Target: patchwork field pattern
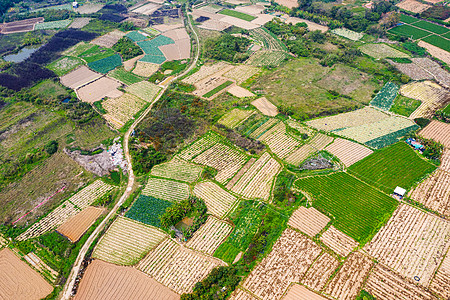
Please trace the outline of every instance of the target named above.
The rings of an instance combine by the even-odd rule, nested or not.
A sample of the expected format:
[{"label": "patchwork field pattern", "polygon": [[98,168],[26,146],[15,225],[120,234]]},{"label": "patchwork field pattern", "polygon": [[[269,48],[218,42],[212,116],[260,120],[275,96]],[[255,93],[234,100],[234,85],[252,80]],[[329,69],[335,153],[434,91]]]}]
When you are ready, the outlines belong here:
[{"label": "patchwork field pattern", "polygon": [[181,246],[170,239],[166,239],[163,243],[160,244],[145,257],[136,267],[159,282],[180,294],[192,292],[194,285],[205,278],[214,268],[225,264],[219,260],[206,256],[194,251]]},{"label": "patchwork field pattern", "polygon": [[347,300],[354,299],[358,294],[369,271],[373,264],[372,260],[368,257],[360,252],[355,252],[346,260],[336,275],[326,287],[325,289],[325,293],[337,299]]},{"label": "patchwork field pattern", "polygon": [[330,222],[330,218],[320,212],[312,207],[307,208],[301,205],[296,211],[294,211],[288,222],[288,225],[305,233],[311,237],[313,237],[320,233],[320,231]]},{"label": "patchwork field pattern", "polygon": [[259,137],[258,140],[266,144],[271,150],[275,154],[279,157],[283,159],[289,156],[295,150],[300,147],[301,143],[286,133],[286,126],[283,122],[279,122],[279,123],[268,130]]},{"label": "patchwork field pattern", "polygon": [[17,240],[22,241],[31,238],[39,236],[51,230],[67,221],[68,219],[89,206],[96,200],[104,195],[113,189],[113,187],[105,183],[101,180],[97,180],[81,190],[64,202],[49,214],[34,224],[23,233],[17,237]]},{"label": "patchwork field pattern", "polygon": [[446,147],[446,148],[450,148],[450,124],[448,124],[434,120],[432,120],[426,127],[419,132],[419,134],[425,138],[429,139],[433,139],[435,141],[440,143]]},{"label": "patchwork field pattern", "polygon": [[[243,287],[247,289],[257,296],[263,299],[279,299],[287,289],[291,282],[298,282],[322,251],[320,247],[303,235],[293,230],[288,228],[283,233],[274,245],[270,254],[257,265],[243,283]],[[268,282],[277,284],[267,284]]]},{"label": "patchwork field pattern", "polygon": [[345,139],[338,138],[334,140],[335,141],[324,149],[329,152],[335,156],[347,167],[348,167],[368,156],[374,152],[368,148],[363,146],[359,144]]},{"label": "patchwork field pattern", "polygon": [[106,97],[115,98],[119,97],[124,93],[117,89],[122,85],[118,81],[105,77],[103,77],[82,87],[77,90],[78,97],[83,101],[88,103],[92,103],[100,100]]},{"label": "patchwork field pattern", "polygon": [[62,224],[56,229],[59,233],[67,237],[70,241],[74,242],[78,241],[83,234],[89,229],[89,227],[93,225],[95,221],[104,211],[104,209],[90,206],[80,212],[66,221]]},{"label": "patchwork field pattern", "polygon": [[115,31],[110,32],[91,41],[91,44],[94,44],[103,47],[110,48],[116,44],[124,35],[125,37],[125,32],[124,32],[117,30],[113,30]]},{"label": "patchwork field pattern", "polygon": [[259,68],[251,66],[245,65],[238,65],[229,71],[223,74],[223,76],[233,80],[238,84],[240,84],[257,74],[260,70]]},{"label": "patchwork field pattern", "polygon": [[10,249],[6,248],[0,251],[0,278],[2,278],[2,287],[0,290],[0,297],[3,299],[15,299],[19,296],[24,299],[37,300],[47,297],[52,291],[53,287],[34,270],[19,258]]},{"label": "patchwork field pattern", "polygon": [[182,183],[175,181],[165,179],[157,178],[150,177],[146,185],[142,191],[142,194],[171,202],[178,202],[185,199],[189,198],[189,187],[186,183]]},{"label": "patchwork field pattern", "polygon": [[193,85],[202,80],[213,75],[214,74],[224,69],[230,65],[222,61],[219,62],[214,64],[203,65],[198,71],[186,78],[182,80],[182,82]]},{"label": "patchwork field pattern", "polygon": [[152,176],[162,177],[170,179],[182,181],[190,183],[195,182],[199,177],[203,170],[203,168],[199,166],[189,163],[177,158],[171,159],[171,161],[154,166],[151,171]]},{"label": "patchwork field pattern", "polygon": [[166,212],[167,208],[172,207],[173,203],[165,200],[159,199],[141,194],[138,198],[133,204],[131,208],[127,211],[125,215],[126,217],[140,222],[146,224],[157,227],[161,227],[161,222],[160,217]]},{"label": "patchwork field pattern", "polygon": [[139,76],[148,77],[152,76],[159,68],[159,66],[160,65],[147,62],[138,61],[137,60],[136,65],[132,72],[137,75]]},{"label": "patchwork field pattern", "polygon": [[186,246],[195,250],[206,254],[213,255],[215,251],[225,239],[231,232],[233,228],[231,225],[214,217],[210,216],[204,225],[200,229],[196,231],[194,235],[186,244]]},{"label": "patchwork field pattern", "polygon": [[168,236],[163,232],[155,228],[131,219],[119,216],[110,227],[104,236],[103,236],[94,250],[93,257],[108,262],[120,265],[132,265],[136,263],[141,259],[152,249],[164,240]]},{"label": "patchwork field pattern", "polygon": [[132,267],[118,266],[99,260],[95,260],[89,264],[83,277],[80,284],[74,299],[76,300],[113,298],[119,300],[126,300],[133,296],[137,299],[156,299],[179,300],[180,296],[168,288],[164,286],[148,276]]},{"label": "patchwork field pattern", "polygon": [[212,182],[208,181],[199,183],[195,186],[193,191],[196,196],[202,199],[205,203],[210,213],[220,218],[224,218],[237,204],[237,198],[223,189],[219,186]]},{"label": "patchwork field pattern", "polygon": [[63,85],[72,89],[75,89],[85,85],[101,77],[102,75],[98,73],[92,71],[88,68],[85,66],[81,66],[81,67],[61,77],[60,80]]},{"label": "patchwork field pattern", "polygon": [[244,110],[236,108],[226,114],[218,120],[218,123],[230,128],[234,128],[236,127],[245,120],[251,115],[255,113],[253,110]]},{"label": "patchwork field pattern", "polygon": [[55,72],[56,75],[61,76],[71,71],[77,67],[83,64],[83,60],[73,57],[64,57],[48,65],[48,68]]},{"label": "patchwork field pattern", "polygon": [[401,204],[387,224],[380,230],[369,244],[365,248],[366,251],[380,262],[402,275],[424,286],[428,286],[437,268],[442,260],[450,245],[450,223],[433,215],[421,211],[408,205]]},{"label": "patchwork field pattern", "polygon": [[377,43],[379,44],[365,44],[359,47],[358,49],[362,51],[363,53],[368,55],[376,59],[393,58],[407,58],[411,57],[407,54],[396,49],[391,47],[388,45],[381,43]]},{"label": "patchwork field pattern", "polygon": [[281,168],[281,166],[275,159],[271,157],[269,153],[265,152],[242,176],[231,189],[232,191],[241,195],[246,198],[260,198],[267,201],[269,198],[272,185],[276,175],[277,175]]},{"label": "patchwork field pattern", "polygon": [[351,238],[346,235],[338,230],[334,226],[330,226],[322,235],[320,239],[321,241],[335,252],[341,256],[346,257],[354,248],[358,246],[358,243]]},{"label": "patchwork field pattern", "polygon": [[116,98],[110,98],[102,102],[102,107],[108,112],[104,116],[105,119],[109,121],[112,125],[118,129],[122,127],[126,123],[130,120],[140,111],[144,108],[147,103],[139,98],[131,94],[125,93],[121,96]]},{"label": "patchwork field pattern", "polygon": [[324,287],[330,277],[339,265],[339,261],[334,257],[326,252],[323,252],[321,256],[320,255],[309,269],[306,274],[302,279],[301,282],[310,288],[317,291],[321,291]]},{"label": "patchwork field pattern", "polygon": [[116,54],[102,59],[91,62],[88,64],[89,68],[90,68],[95,71],[100,73],[105,74],[114,69],[122,65],[122,60],[120,54]]},{"label": "patchwork field pattern", "polygon": [[370,274],[365,284],[364,290],[366,290],[377,299],[400,299],[423,300],[434,300],[438,299],[415,284],[404,279],[380,264],[377,264]]},{"label": "patchwork field pattern", "polygon": [[209,131],[204,135],[200,138],[187,147],[180,151],[179,155],[178,156],[183,159],[186,160],[190,160],[197,156],[217,143],[223,141],[223,137],[216,133],[212,131]]},{"label": "patchwork field pattern", "polygon": [[154,99],[161,89],[161,88],[154,84],[147,81],[142,81],[131,85],[126,88],[126,91],[142,99],[147,102],[152,102],[153,98]]}]

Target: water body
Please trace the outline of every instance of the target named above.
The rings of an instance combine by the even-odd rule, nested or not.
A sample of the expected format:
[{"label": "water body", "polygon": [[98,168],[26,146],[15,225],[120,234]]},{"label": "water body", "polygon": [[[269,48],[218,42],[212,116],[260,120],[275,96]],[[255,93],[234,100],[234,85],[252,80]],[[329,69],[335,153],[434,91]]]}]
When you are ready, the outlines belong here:
[{"label": "water body", "polygon": [[30,57],[32,53],[36,52],[40,47],[41,46],[35,46],[33,47],[27,47],[23,48],[16,54],[11,54],[3,57],[4,60],[10,62],[18,63],[23,61]]}]

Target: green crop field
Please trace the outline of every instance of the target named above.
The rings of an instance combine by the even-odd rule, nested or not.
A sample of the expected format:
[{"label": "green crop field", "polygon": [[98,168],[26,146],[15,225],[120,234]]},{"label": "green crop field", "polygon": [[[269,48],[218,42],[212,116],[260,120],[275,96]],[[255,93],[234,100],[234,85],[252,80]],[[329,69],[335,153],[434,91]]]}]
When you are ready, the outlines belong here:
[{"label": "green crop field", "polygon": [[427,36],[431,34],[430,32],[416,28],[413,27],[409,25],[401,25],[388,30],[389,34],[390,33],[403,36],[412,37],[413,40],[419,39]]},{"label": "green crop field", "polygon": [[450,52],[450,38],[448,39],[446,39],[440,36],[436,35],[431,35],[421,40],[426,42],[442,49]]},{"label": "green crop field", "polygon": [[448,115],[450,115],[450,104],[446,106],[443,110],[444,113]]},{"label": "green crop field", "polygon": [[257,18],[255,17],[238,11],[227,9],[225,9],[221,11],[220,10],[219,14],[226,15],[234,17],[247,21],[251,21]]},{"label": "green crop field", "polygon": [[129,32],[126,36],[135,42],[144,40],[148,39],[148,37],[136,31]]},{"label": "green crop field", "polygon": [[227,239],[219,247],[215,252],[214,256],[223,260],[228,263],[232,263],[237,255],[242,251],[245,251],[249,245],[253,236],[255,235],[260,225],[261,221],[261,212],[252,206],[248,206],[241,210],[235,222],[235,227]]},{"label": "green crop field", "polygon": [[73,20],[67,20],[53,21],[49,22],[39,23],[35,25],[35,30],[42,30],[55,29],[64,28],[68,26],[72,21]]},{"label": "green crop field", "polygon": [[404,95],[398,95],[390,109],[391,112],[408,117],[421,105],[421,101],[403,96]]},{"label": "green crop field", "polygon": [[234,83],[231,81],[227,81],[222,84],[218,86],[212,90],[202,96],[208,98],[211,97],[219,92]]},{"label": "green crop field", "polygon": [[299,179],[295,182],[295,186],[307,193],[313,198],[313,206],[323,211],[330,213],[335,219],[333,225],[338,229],[362,244],[366,243],[379,229],[389,218],[398,205],[397,201],[372,187],[344,172],[337,172],[329,175],[303,178]]},{"label": "green crop field", "polygon": [[450,30],[448,33],[441,35],[444,37],[448,39],[450,39]]},{"label": "green crop field", "polygon": [[[147,62],[157,64],[161,64],[166,61],[166,58],[162,55],[145,55],[144,57],[140,59],[140,61],[145,62]],[[159,49],[158,50],[159,52]]]},{"label": "green crop field", "polygon": [[408,15],[402,14],[400,14],[400,21],[404,23],[411,24],[419,21],[419,19],[412,17]]},{"label": "green crop field", "polygon": [[436,169],[436,166],[423,159],[409,146],[404,142],[398,142],[371,155],[349,167],[348,171],[355,176],[368,183],[377,187],[390,195],[397,186],[407,189],[411,188],[414,184],[422,179],[427,174]]},{"label": "green crop field", "polygon": [[395,98],[396,98],[399,88],[395,83],[389,82],[387,82],[380,91],[373,99],[370,103],[370,104],[379,108],[388,112],[391,107]]},{"label": "green crop field", "polygon": [[125,71],[123,68],[117,68],[109,73],[108,76],[116,79],[124,83],[124,84],[129,85],[139,82],[143,80],[143,78],[134,74],[130,72]]},{"label": "green crop field", "polygon": [[92,62],[88,64],[89,68],[97,72],[105,74],[119,66],[122,65],[122,61],[120,56],[121,55],[118,54]]},{"label": "green crop field", "polygon": [[421,20],[418,22],[414,23],[414,26],[430,31],[437,34],[444,34],[450,31],[449,30],[446,27],[435,24],[427,21]]},{"label": "green crop field", "polygon": [[111,49],[107,48],[103,48],[97,45],[95,45],[79,55],[78,57],[79,57],[83,59],[88,63],[89,63],[105,58],[109,57],[114,55],[116,53]]},{"label": "green crop field", "polygon": [[74,57],[64,57],[47,66],[50,70],[54,71],[56,75],[60,76],[64,75],[79,66],[83,64],[83,62],[81,59]]},{"label": "green crop field", "polygon": [[150,196],[140,195],[133,205],[125,215],[127,217],[141,222],[147,224],[158,227],[161,227],[160,218],[165,212],[167,208],[174,204],[171,202],[155,198]]}]

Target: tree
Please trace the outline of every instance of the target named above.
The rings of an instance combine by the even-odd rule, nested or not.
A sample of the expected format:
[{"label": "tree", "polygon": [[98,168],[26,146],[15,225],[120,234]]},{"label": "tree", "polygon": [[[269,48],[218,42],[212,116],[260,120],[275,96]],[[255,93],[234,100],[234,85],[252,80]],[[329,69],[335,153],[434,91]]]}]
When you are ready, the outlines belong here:
[{"label": "tree", "polygon": [[58,148],[58,142],[54,140],[46,144],[44,148],[47,153],[51,155],[57,152]]}]

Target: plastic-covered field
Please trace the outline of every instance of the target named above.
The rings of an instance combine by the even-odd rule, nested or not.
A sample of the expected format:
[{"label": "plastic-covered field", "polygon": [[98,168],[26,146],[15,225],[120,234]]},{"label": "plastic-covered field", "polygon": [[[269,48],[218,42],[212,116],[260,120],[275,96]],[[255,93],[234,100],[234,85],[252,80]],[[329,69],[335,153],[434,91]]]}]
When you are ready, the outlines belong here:
[{"label": "plastic-covered field", "polygon": [[88,64],[89,68],[100,73],[101,73],[105,74],[119,66],[122,65],[122,60],[119,54],[117,54],[112,56],[98,60]]},{"label": "plastic-covered field", "polygon": [[142,62],[158,64],[161,64],[166,61],[166,60],[164,56],[152,55],[145,55],[140,61]]},{"label": "plastic-covered field", "polygon": [[139,41],[145,40],[150,38],[136,31],[133,31],[129,33],[126,36],[132,40],[136,42]]}]

